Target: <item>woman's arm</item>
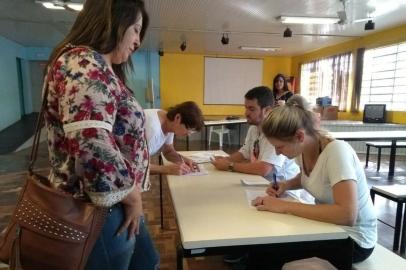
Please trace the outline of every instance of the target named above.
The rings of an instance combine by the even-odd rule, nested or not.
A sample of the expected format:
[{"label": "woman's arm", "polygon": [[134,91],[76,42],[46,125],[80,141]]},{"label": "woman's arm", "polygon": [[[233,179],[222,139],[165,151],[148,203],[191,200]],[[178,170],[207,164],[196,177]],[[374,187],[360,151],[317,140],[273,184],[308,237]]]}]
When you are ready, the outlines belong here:
[{"label": "woman's arm", "polygon": [[334,204],[320,204],[312,205],[286,201],[270,196],[257,198],[253,203],[257,208],[258,210],[275,212],[280,213],[286,213],[319,221],[332,223],[340,225],[351,226],[355,224],[358,206],[357,195],[357,186],[355,181],[351,180],[342,180],[333,186],[332,190],[333,192]]},{"label": "woman's arm", "polygon": [[266,193],[271,196],[276,197],[277,197],[284,193],[286,190],[299,189],[302,187],[301,184],[301,173],[298,174],[298,175],[291,179],[290,180],[278,182],[277,186],[276,187],[272,184],[267,188]]}]

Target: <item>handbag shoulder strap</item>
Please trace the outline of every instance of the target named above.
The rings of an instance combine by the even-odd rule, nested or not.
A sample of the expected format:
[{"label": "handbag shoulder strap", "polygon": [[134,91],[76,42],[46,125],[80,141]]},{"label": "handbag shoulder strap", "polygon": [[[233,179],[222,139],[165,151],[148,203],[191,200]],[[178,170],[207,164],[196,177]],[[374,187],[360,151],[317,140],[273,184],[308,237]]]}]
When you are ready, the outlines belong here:
[{"label": "handbag shoulder strap", "polygon": [[48,66],[44,79],[44,84],[42,90],[43,95],[42,98],[42,103],[41,107],[40,112],[36,121],[36,125],[34,134],[33,145],[31,151],[30,158],[30,162],[28,167],[28,171],[31,176],[33,173],[34,165],[36,161],[37,157],[41,134],[41,130],[44,124],[44,118],[45,112],[47,105],[47,99],[49,90],[48,85],[51,77],[51,72],[54,65],[58,58],[64,53],[68,50],[78,47],[68,43],[62,48],[58,54]]}]

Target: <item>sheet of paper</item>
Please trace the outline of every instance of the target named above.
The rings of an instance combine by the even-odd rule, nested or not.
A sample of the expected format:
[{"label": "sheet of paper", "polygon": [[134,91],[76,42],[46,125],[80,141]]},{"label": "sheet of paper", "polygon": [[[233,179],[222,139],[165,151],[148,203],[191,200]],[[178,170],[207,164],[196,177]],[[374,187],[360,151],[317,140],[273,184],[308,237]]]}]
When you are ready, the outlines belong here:
[{"label": "sheet of paper", "polygon": [[264,178],[259,178],[261,179],[255,178],[242,178],[241,181],[242,184],[248,186],[269,186],[270,182]]},{"label": "sheet of paper", "polygon": [[207,175],[209,174],[206,168],[202,165],[198,164],[199,170],[199,171],[192,172],[185,175],[192,176],[196,176]]},{"label": "sheet of paper", "polygon": [[[211,159],[213,159],[215,155],[215,153],[213,152],[209,152],[205,151],[207,152],[200,152],[194,153],[190,155],[186,156],[195,162],[199,164],[200,163],[207,163],[211,162]],[[218,155],[217,155],[215,156],[220,156]],[[225,156],[227,156],[226,154]]]}]

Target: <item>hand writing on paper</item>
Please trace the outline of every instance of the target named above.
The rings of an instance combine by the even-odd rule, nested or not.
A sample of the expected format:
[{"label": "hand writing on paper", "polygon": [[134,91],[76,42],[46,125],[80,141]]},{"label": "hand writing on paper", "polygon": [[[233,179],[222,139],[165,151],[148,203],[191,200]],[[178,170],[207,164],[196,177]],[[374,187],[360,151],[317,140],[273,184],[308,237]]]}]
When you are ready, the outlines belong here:
[{"label": "hand writing on paper", "polygon": [[276,197],[280,197],[287,189],[286,181],[279,181],[281,182],[277,182],[277,184],[273,183],[271,185],[270,184],[266,190],[266,192],[269,196]]},{"label": "hand writing on paper", "polygon": [[184,163],[188,166],[189,166],[191,172],[199,172],[200,170],[197,163],[192,160],[187,158],[183,158]]},{"label": "hand writing on paper", "polygon": [[174,175],[182,175],[187,174],[191,172],[191,168],[186,164],[185,163],[182,163],[178,164],[173,164],[165,165],[164,168],[165,174]]},{"label": "hand writing on paper", "polygon": [[279,213],[285,213],[286,211],[285,209],[288,203],[291,203],[271,196],[266,196],[262,197],[258,197],[254,200],[252,201],[252,205],[256,207],[257,210],[262,211],[267,211]]}]

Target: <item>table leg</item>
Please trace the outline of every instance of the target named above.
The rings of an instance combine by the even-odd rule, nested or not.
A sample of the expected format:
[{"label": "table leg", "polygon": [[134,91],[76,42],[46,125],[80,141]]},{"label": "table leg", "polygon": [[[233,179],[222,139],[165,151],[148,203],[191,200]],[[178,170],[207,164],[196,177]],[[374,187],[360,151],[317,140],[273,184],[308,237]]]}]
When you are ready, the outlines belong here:
[{"label": "table leg", "polygon": [[[164,218],[163,207],[163,203],[162,180],[162,174],[159,174],[159,179],[160,197],[160,215],[161,229],[165,228],[164,227]],[[159,164],[162,165],[163,163],[162,158],[163,157],[159,156]]]},{"label": "table leg", "polygon": [[392,179],[394,175],[395,162],[396,152],[396,140],[392,140],[390,152],[390,157],[389,168],[388,179]]},{"label": "table leg", "polygon": [[241,145],[240,137],[241,131],[241,123],[239,123],[239,127],[238,138],[238,147],[242,146]]},{"label": "table leg", "polygon": [[208,139],[207,141],[208,135],[208,128],[209,127],[205,126],[205,142],[204,140],[205,146],[205,150],[208,150]]},{"label": "table leg", "polygon": [[402,231],[400,241],[400,254],[404,254],[406,250],[406,206],[405,204],[403,216],[403,220]]},{"label": "table leg", "polygon": [[401,225],[402,216],[403,204],[402,202],[397,202],[397,209],[396,214],[395,229],[393,247],[393,251],[394,251],[398,250],[399,246],[399,242]]},{"label": "table leg", "polygon": [[370,193],[371,199],[373,204],[374,204],[375,196],[375,192],[372,188],[370,191]]},{"label": "table leg", "polygon": [[178,245],[177,250],[177,270],[183,270],[183,260],[184,256],[183,247],[182,249],[181,245]]},{"label": "table leg", "polygon": [[186,138],[186,148],[188,152],[189,150],[189,135],[187,135]]}]

